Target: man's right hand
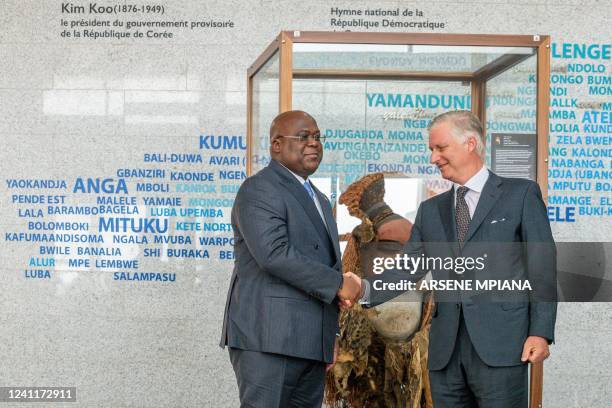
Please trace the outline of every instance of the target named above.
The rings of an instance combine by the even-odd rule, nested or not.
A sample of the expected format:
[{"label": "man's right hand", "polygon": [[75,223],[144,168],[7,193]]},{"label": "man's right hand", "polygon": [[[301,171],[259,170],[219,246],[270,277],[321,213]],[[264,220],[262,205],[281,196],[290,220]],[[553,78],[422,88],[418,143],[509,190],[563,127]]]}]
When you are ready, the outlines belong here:
[{"label": "man's right hand", "polygon": [[343,283],[341,287],[338,292],[338,296],[341,301],[341,307],[351,307],[355,303],[362,297],[363,293],[363,287],[361,278],[352,272],[348,272],[343,275]]}]

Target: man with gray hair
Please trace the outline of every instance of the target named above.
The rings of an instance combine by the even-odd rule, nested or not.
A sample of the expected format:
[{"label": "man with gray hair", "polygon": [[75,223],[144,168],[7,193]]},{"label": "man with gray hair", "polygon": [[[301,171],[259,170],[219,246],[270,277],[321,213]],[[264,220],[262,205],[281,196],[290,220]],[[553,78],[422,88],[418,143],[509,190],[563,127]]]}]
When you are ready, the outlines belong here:
[{"label": "man with gray hair", "polygon": [[430,132],[432,128],[441,123],[450,121],[453,125],[451,129],[452,134],[460,141],[464,144],[469,136],[475,136],[475,151],[484,159],[485,152],[484,139],[484,132],[483,127],[479,119],[472,112],[463,110],[454,110],[435,116],[426,129]]},{"label": "man with gray hair", "polygon": [[[490,279],[513,281],[528,280],[542,296],[536,296],[536,292],[511,293],[512,301],[498,301],[497,294],[487,293],[480,297],[466,291],[435,291],[436,305],[431,325],[428,363],[434,407],[527,407],[527,362],[541,362],[549,356],[549,344],[553,342],[556,316],[556,251],[545,207],[538,184],[530,180],[500,177],[488,170],[484,163],[483,126],[475,115],[468,111],[451,111],[435,117],[428,128],[431,163],[436,165],[443,177],[453,183],[453,188],[420,204],[410,238],[403,252],[414,259],[423,254],[428,257],[448,256],[454,259],[472,257],[485,252],[487,266],[486,273]],[[360,301],[368,307],[375,306],[398,295],[399,291],[377,290],[385,284],[409,281],[416,282],[426,274],[427,270],[406,271],[386,270],[382,275],[363,281],[364,293]],[[456,270],[445,270],[432,268],[432,279],[468,279]]]}]

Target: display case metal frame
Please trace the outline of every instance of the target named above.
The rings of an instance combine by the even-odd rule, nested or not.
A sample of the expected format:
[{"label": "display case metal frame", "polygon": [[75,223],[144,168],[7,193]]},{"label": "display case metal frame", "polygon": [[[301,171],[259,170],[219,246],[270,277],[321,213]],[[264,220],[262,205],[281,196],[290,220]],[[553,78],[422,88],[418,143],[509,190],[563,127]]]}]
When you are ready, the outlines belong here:
[{"label": "display case metal frame", "polygon": [[292,109],[292,79],[309,78],[332,79],[373,79],[446,81],[459,81],[471,83],[472,111],[486,125],[486,114],[485,99],[487,81],[518,64],[532,54],[507,54],[499,57],[473,72],[422,72],[369,70],[293,69],[293,47],[295,43],[410,45],[512,47],[527,47],[532,48],[537,59],[536,78],[536,136],[537,140],[536,177],[546,201],[547,195],[549,111],[550,97],[550,37],[545,35],[496,35],[472,34],[388,33],[293,31],[282,31],[260,55],[247,71],[247,174],[252,174],[253,114],[252,110],[253,88],[253,80],[258,71],[278,52],[279,58],[279,86],[278,113]]}]

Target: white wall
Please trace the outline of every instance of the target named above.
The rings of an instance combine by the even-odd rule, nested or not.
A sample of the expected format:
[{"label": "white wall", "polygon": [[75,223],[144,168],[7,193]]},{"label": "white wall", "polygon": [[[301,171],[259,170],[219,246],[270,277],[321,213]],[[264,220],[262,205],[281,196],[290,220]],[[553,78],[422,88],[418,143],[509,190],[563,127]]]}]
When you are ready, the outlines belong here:
[{"label": "white wall", "polygon": [[[0,139],[1,199],[0,294],[0,384],[7,386],[77,386],[78,406],[200,406],[231,407],[237,405],[237,389],[227,354],[218,347],[223,307],[233,261],[219,258],[232,246],[200,246],[199,237],[231,237],[230,231],[191,231],[192,245],[175,245],[170,248],[208,250],[209,259],[144,257],[144,248],[168,249],[163,244],[107,244],[122,251],[121,256],[95,256],[89,268],[69,266],[81,244],[69,244],[71,255],[40,255],[41,243],[7,240],[7,233],[30,233],[28,221],[87,222],[90,234],[97,235],[99,215],[48,215],[47,205],[18,203],[19,195],[63,195],[67,206],[92,206],[99,195],[72,192],[76,178],[118,178],[118,168],[166,169],[166,179],[171,171],[213,172],[215,180],[197,183],[216,192],[151,194],[135,191],[136,180],[127,178],[128,196],[135,198],[141,216],[149,215],[143,196],[182,197],[184,208],[189,198],[226,200],[203,205],[220,217],[170,217],[170,230],[178,235],[176,221],[185,220],[219,229],[229,222],[232,192],[221,192],[222,186],[237,186],[241,180],[220,180],[219,170],[240,170],[242,165],[209,165],[210,156],[244,157],[244,149],[200,149],[200,135],[243,137],[246,129],[246,69],[281,29],[332,30],[330,8],[418,8],[429,21],[443,22],[446,27],[428,32],[468,33],[549,34],[560,49],[566,44],[610,45],[609,5],[598,1],[457,1],[379,2],[205,1],[163,1],[164,15],[142,13],[99,15],[62,13],[62,1],[4,0],[0,3]],[[608,303],[560,304],[556,343],[545,366],[544,403],[550,407],[608,407],[611,400],[612,308]],[[68,22],[94,19],[115,21],[232,20],[235,28],[171,29],[172,39],[100,39],[60,37],[62,19]],[[553,221],[555,236],[562,241],[605,241],[611,235],[609,205],[604,205],[605,216],[576,216],[574,222]],[[115,269],[95,267],[94,259],[138,260],[140,268],[121,270],[175,274],[175,282],[137,282],[113,279]],[[144,153],[200,153],[204,163],[145,163]],[[601,64],[609,82],[611,65],[609,47],[607,57],[578,59],[553,57],[553,71],[561,72],[571,63]],[[9,179],[66,180],[67,189],[10,188]],[[568,97],[583,103],[610,102],[610,93],[589,96],[587,84],[567,86]],[[553,123],[580,124],[579,132],[551,131],[551,147],[559,147],[557,135],[584,136],[581,120],[588,107],[575,107],[576,120],[552,120]],[[589,196],[594,204],[610,193],[564,189],[554,194],[570,196]],[[49,278],[27,278],[30,270],[49,270]],[[19,215],[29,209],[45,212],[41,220]],[[42,262],[53,257],[56,267],[31,267],[28,262]],[[602,159],[609,171],[610,157]],[[104,233],[105,241],[112,240],[111,233]],[[596,146],[609,154],[609,146]],[[609,139],[610,130],[600,133]],[[76,1],[69,5],[90,4]],[[143,180],[164,183],[168,180]]]}]

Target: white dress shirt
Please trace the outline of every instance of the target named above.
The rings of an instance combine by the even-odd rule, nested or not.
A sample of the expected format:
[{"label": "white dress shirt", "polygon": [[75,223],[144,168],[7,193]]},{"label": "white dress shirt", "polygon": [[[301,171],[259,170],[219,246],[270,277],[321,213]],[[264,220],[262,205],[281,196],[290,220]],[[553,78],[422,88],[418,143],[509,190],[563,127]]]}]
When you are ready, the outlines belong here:
[{"label": "white dress shirt", "polygon": [[[483,167],[463,185],[468,188],[468,192],[466,193],[465,198],[470,214],[470,218],[473,218],[477,205],[483,189],[489,177],[489,172],[486,166],[484,164]],[[360,304],[369,304],[371,288],[368,281],[362,281],[364,285],[364,295],[359,301]],[[457,190],[461,185],[453,182],[454,188],[454,204],[456,208],[456,202]]]},{"label": "white dress shirt", "polygon": [[[482,165],[484,166],[463,185],[469,189],[465,196],[465,199],[468,206],[470,215],[470,219],[472,219],[479,200],[480,196],[485,185],[489,177],[489,172],[486,166]],[[454,202],[456,206],[457,189],[462,186],[457,183],[453,183],[454,187]]]}]

